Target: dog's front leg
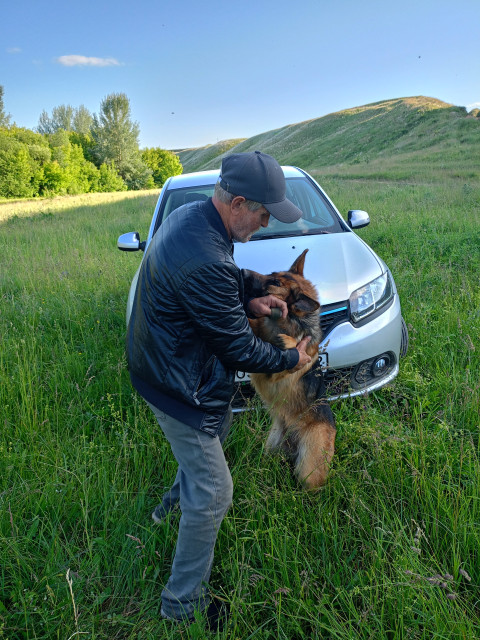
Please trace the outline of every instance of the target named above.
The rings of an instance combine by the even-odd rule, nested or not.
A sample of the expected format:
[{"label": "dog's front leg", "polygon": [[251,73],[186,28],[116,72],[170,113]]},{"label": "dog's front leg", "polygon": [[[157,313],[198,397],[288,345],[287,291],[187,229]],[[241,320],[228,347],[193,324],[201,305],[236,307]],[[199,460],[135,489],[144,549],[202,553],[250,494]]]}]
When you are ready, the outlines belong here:
[{"label": "dog's front leg", "polygon": [[282,423],[279,419],[275,418],[272,423],[267,439],[265,447],[267,452],[271,452],[277,450],[281,448],[284,440],[285,434],[284,429]]}]

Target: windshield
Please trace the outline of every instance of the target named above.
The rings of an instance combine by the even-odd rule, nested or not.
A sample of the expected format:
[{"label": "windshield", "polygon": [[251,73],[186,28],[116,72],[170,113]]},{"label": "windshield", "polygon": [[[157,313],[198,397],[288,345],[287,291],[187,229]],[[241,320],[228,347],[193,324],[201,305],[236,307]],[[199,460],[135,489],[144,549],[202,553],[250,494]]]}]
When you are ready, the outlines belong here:
[{"label": "windshield", "polygon": [[269,237],[300,236],[310,234],[342,232],[343,228],[340,223],[330,204],[313,184],[304,177],[286,179],[286,197],[302,211],[304,216],[294,223],[281,223],[271,215],[268,226],[259,230],[251,239],[254,240]]},{"label": "windshield", "polygon": [[[333,233],[345,231],[339,219],[328,201],[314,184],[304,177],[286,178],[286,197],[290,200],[303,212],[303,216],[295,223],[281,223],[272,216],[267,227],[261,229],[252,237],[252,241],[260,239],[290,236],[299,236],[323,233]],[[181,189],[174,189],[167,192],[163,208],[163,213],[158,217],[163,221],[172,211],[189,202],[207,199],[213,195],[214,185],[205,185],[197,187],[193,186]]]}]

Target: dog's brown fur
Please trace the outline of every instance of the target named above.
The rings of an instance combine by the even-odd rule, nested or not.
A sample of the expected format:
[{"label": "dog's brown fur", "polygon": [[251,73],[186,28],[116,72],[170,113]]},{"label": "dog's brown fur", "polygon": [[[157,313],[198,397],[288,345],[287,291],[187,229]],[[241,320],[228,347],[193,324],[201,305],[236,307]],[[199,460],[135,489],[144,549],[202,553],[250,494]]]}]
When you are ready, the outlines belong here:
[{"label": "dog's brown fur", "polygon": [[293,374],[286,371],[274,374],[251,374],[252,384],[267,406],[273,420],[266,446],[269,451],[281,449],[286,452],[293,461],[296,475],[308,489],[317,489],[325,483],[333,456],[336,431],[334,417],[328,404],[323,398],[325,389],[321,370],[318,363],[318,349],[321,338],[318,295],[312,283],[303,277],[306,249],[295,261],[288,271],[276,272],[266,276],[250,271],[244,271],[246,291],[252,298],[271,294],[285,301],[288,307],[288,316],[277,320],[267,316],[250,320],[250,325],[257,336],[282,348],[293,348],[305,336],[310,334],[311,338],[306,349],[312,360],[308,365]]}]

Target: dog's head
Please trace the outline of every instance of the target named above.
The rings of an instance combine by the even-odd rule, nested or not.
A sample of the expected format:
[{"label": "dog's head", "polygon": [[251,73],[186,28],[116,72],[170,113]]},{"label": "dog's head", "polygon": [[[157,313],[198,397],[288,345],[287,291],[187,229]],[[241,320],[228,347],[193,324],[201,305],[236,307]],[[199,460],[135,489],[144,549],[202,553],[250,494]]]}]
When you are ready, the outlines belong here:
[{"label": "dog's head", "polygon": [[243,270],[244,283],[246,296],[250,298],[273,295],[286,302],[288,309],[288,321],[297,324],[304,331],[312,335],[313,339],[320,339],[319,312],[320,305],[318,301],[318,295],[312,283],[303,277],[305,259],[308,249],[306,249],[294,262],[288,271],[274,272],[268,275],[263,275],[250,270]]}]

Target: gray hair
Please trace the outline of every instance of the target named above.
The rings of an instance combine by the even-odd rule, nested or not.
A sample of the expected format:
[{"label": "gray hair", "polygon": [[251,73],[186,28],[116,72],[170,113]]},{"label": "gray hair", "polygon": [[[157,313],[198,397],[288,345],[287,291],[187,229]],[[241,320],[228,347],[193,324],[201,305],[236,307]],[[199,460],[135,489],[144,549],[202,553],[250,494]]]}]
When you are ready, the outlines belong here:
[{"label": "gray hair", "polygon": [[[214,193],[214,197],[224,204],[229,204],[237,196],[225,190],[220,186],[220,178],[215,185]],[[255,211],[263,207],[263,204],[250,200],[246,199],[244,204],[251,211]]]}]

